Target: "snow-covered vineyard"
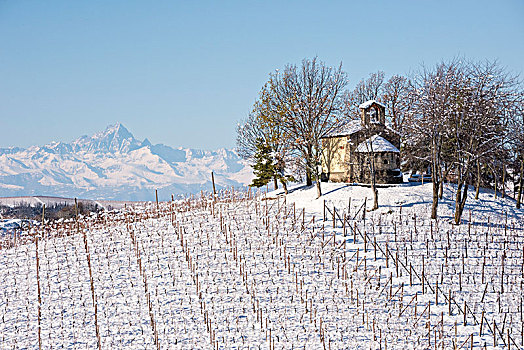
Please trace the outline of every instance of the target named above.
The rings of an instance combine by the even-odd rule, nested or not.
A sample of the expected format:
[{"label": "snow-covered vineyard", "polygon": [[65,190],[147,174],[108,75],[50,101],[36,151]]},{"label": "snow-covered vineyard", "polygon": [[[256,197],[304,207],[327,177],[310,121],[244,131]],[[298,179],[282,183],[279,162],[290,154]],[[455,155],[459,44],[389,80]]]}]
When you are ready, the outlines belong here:
[{"label": "snow-covered vineyard", "polygon": [[421,186],[416,195],[408,195],[404,187],[381,189],[383,206],[376,212],[366,212],[364,197],[369,189],[328,184],[324,198],[314,201],[314,189],[297,189],[285,198],[276,193],[255,197],[239,192],[223,193],[216,203],[206,197],[135,207],[45,227],[33,230],[42,237],[36,240],[3,241],[0,253],[0,341],[2,349],[39,348],[94,348],[231,349],[238,348],[283,349],[499,349],[523,347],[524,228],[521,211],[510,211],[505,199],[489,204],[491,194],[482,193],[483,206],[478,204],[461,226],[451,225],[444,200],[440,221],[431,221],[426,217],[430,188]]}]

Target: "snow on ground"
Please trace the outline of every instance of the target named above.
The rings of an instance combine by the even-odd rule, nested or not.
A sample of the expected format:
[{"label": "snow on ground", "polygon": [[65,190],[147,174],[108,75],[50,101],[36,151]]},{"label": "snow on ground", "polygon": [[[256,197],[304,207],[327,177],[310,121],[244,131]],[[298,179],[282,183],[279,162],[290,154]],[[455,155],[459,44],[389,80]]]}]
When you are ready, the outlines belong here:
[{"label": "snow on ground", "polygon": [[[168,203],[141,205],[80,219],[79,223],[67,221],[32,230],[41,236],[40,241],[0,250],[0,342],[3,348],[38,348],[39,304],[42,348],[96,348],[99,338],[102,348],[162,349],[241,349],[404,349],[505,348],[523,347],[523,325],[524,237],[521,211],[513,209],[511,199],[495,200],[492,193],[482,192],[480,201],[469,200],[464,222],[461,226],[452,225],[452,187],[446,189],[438,221],[428,219],[432,185],[398,186],[379,189],[380,209],[373,212],[360,210],[366,196],[371,207],[370,188],[322,183],[325,196],[316,200],[316,189],[296,186],[286,198],[277,191],[246,199],[242,193],[224,193],[215,205],[208,196]],[[324,200],[327,208],[324,221]],[[38,304],[38,285],[41,299]]]},{"label": "snow on ground", "polygon": [[[291,186],[287,201],[295,202],[298,207],[305,207],[310,212],[321,213],[324,200],[333,203],[338,207],[348,207],[350,197],[353,201],[352,207],[360,206],[367,197],[367,208],[371,209],[373,202],[373,196],[370,187],[349,185],[342,183],[322,183],[321,187],[324,195],[318,200],[315,187],[308,188],[302,185]],[[411,211],[422,214],[430,214],[432,202],[432,183],[418,184],[405,183],[388,187],[378,188],[379,198],[379,208],[376,213],[386,213],[394,210],[398,210],[400,206]],[[496,199],[494,191],[486,189],[481,189],[478,200],[474,200],[475,190],[471,185],[468,191],[468,199],[465,206],[463,219],[468,219],[470,210],[477,221],[500,215],[505,215],[516,220],[524,220],[524,209],[515,209],[515,200],[509,197],[502,198],[499,192]],[[443,199],[439,201],[438,215],[445,220],[452,220],[454,216],[455,194],[456,185],[452,184],[444,184]],[[268,192],[268,196],[274,196],[283,194],[283,189]]]}]

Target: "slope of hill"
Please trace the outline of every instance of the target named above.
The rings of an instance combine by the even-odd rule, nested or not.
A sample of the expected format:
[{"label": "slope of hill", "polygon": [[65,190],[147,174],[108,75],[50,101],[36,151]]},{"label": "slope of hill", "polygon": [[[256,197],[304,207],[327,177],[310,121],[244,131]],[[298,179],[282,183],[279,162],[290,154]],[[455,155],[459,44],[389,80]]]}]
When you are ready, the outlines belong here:
[{"label": "slope of hill", "polygon": [[[225,193],[215,202],[209,198],[190,198],[172,203],[142,204],[121,211],[80,218],[77,226],[72,220],[32,229],[41,239],[34,242],[32,235],[8,237],[0,246],[0,316],[0,338],[5,348],[37,348],[40,340],[42,347],[91,348],[168,349],[221,349],[257,347],[265,349],[486,349],[522,348],[524,341],[523,325],[524,235],[523,210],[515,210],[511,199],[495,199],[489,191],[482,192],[480,201],[470,200],[463,226],[450,224],[451,202],[444,200],[439,220],[428,220],[430,186],[401,186],[379,189],[382,207],[377,211],[364,211],[369,188],[339,184],[325,184],[325,196],[315,200],[315,188],[295,187],[286,198],[275,192],[253,198],[247,193]],[[446,199],[453,193],[451,184],[445,192]]]},{"label": "slope of hill", "polygon": [[69,143],[55,142],[42,146],[33,146],[26,149],[14,148],[0,149],[0,196],[43,195],[115,200],[151,200],[154,196],[154,190],[158,188],[161,198],[167,199],[171,194],[192,193],[211,188],[210,171],[216,172],[215,179],[218,187],[242,186],[250,182],[251,168],[232,150],[222,149],[214,151],[208,151],[180,148],[176,149],[162,144],[152,145],[149,140],[139,141],[121,124],[117,124],[91,136],[83,136]]},{"label": "slope of hill", "polygon": [[[366,199],[368,208],[372,206],[372,193],[370,188],[361,186],[355,186],[337,183],[323,183],[322,188],[324,195],[318,200],[314,189],[298,186],[291,186],[288,200],[296,202],[297,206],[306,208],[311,212],[322,213],[322,208],[324,201],[339,208],[347,208],[351,199],[352,211]],[[379,214],[385,214],[394,210],[398,211],[401,207],[405,210],[427,216],[431,212],[432,198],[432,183],[414,184],[406,183],[378,189],[379,197],[379,209],[374,213]],[[524,209],[516,209],[514,199],[509,196],[502,198],[499,192],[496,198],[493,190],[481,188],[478,201],[474,199],[474,189],[471,185],[464,210],[463,221],[467,222],[470,211],[475,220],[487,221],[489,217],[501,217],[506,216],[510,219],[520,221],[524,226]],[[443,198],[439,202],[438,213],[440,220],[451,222],[454,216],[455,194],[456,186],[452,184],[444,184]],[[282,190],[267,193],[270,197],[284,194]]]}]

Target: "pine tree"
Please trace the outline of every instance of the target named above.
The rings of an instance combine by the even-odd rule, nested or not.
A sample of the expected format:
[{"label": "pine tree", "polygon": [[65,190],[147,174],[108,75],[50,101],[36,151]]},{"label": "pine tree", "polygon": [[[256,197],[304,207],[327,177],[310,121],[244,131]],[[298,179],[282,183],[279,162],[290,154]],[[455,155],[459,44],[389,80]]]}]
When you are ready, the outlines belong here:
[{"label": "pine tree", "polygon": [[253,167],[255,177],[250,185],[252,187],[261,187],[267,184],[272,180],[275,175],[275,168],[273,164],[272,150],[270,146],[265,143],[262,138],[258,138],[256,142],[256,151],[254,156],[255,164]]}]

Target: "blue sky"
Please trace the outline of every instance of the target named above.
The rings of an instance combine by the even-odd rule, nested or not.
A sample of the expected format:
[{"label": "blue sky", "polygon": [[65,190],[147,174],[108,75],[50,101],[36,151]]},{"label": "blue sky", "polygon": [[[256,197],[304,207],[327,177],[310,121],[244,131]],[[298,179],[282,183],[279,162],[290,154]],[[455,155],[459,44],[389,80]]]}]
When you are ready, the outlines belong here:
[{"label": "blue sky", "polygon": [[524,74],[524,1],[519,1],[209,1],[12,1],[0,0],[0,147],[39,145],[55,140],[67,142],[81,135],[94,133],[115,122],[121,122],[139,139],[147,137],[153,142],[185,147],[204,148],[235,147],[235,124],[247,115],[269,73],[289,63],[299,63],[303,58],[317,56],[331,66],[341,62],[349,75],[350,87],[373,71],[382,70],[388,75],[409,73],[423,65],[432,65],[441,60],[461,56],[477,60],[496,59],[511,72]]}]

